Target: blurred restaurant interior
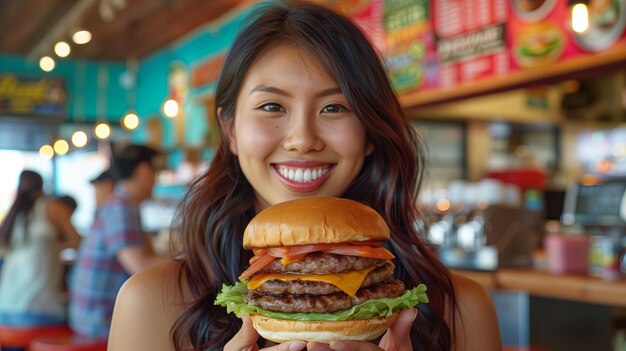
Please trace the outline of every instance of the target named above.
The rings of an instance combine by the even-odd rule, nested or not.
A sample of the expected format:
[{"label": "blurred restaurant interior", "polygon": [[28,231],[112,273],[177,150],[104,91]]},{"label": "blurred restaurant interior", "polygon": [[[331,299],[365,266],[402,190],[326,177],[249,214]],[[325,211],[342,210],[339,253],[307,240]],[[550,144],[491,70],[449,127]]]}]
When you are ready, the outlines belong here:
[{"label": "blurred restaurant interior", "polygon": [[[424,212],[424,233],[437,249],[441,260],[453,270],[477,280],[490,290],[497,309],[503,344],[534,347],[540,350],[626,350],[626,0],[314,0],[352,17],[377,48],[404,108],[424,138],[428,151],[425,179],[417,205]],[[243,19],[259,2],[239,0],[0,0],[0,220],[13,202],[19,174],[25,168],[42,173],[47,193],[72,195],[79,205],[71,220],[83,236],[92,224],[95,206],[90,180],[106,168],[112,145],[130,142],[151,145],[165,152],[165,168],[159,172],[153,198],[142,205],[144,231],[154,233],[156,243],[166,246],[171,218],[189,183],[210,166],[215,144],[214,88],[223,59]]]}]

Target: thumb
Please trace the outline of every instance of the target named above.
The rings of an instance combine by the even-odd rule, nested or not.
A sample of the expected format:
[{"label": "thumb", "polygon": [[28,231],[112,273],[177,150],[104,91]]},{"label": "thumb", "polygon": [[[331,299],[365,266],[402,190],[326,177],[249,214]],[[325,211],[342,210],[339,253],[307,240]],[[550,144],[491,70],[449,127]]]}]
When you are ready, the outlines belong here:
[{"label": "thumb", "polygon": [[246,316],[247,317],[242,318],[243,324],[239,331],[235,335],[229,342],[225,345],[224,350],[231,351],[247,351],[258,350],[258,347],[256,343],[259,335],[255,329],[254,329],[252,321],[250,317]]},{"label": "thumb", "polygon": [[389,328],[389,332],[396,337],[401,337],[408,336],[413,323],[417,315],[417,310],[414,308],[411,309],[403,310],[399,315],[395,323]]},{"label": "thumb", "polygon": [[417,311],[414,307],[413,309],[402,310],[399,315],[396,321],[388,330],[381,340],[379,344],[380,347],[385,350],[408,350],[412,349],[411,344],[410,333],[411,327],[417,315]]}]

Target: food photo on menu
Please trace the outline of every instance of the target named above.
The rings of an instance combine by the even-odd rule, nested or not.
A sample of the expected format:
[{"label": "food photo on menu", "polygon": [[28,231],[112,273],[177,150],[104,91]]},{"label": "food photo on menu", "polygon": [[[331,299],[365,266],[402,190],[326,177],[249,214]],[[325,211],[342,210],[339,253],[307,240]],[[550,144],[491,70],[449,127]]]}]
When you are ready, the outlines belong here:
[{"label": "food photo on menu", "polygon": [[338,198],[313,198],[287,201],[268,208],[256,215],[244,231],[243,247],[254,252],[249,268],[243,272],[235,286],[224,286],[215,303],[222,306],[239,317],[250,316],[257,331],[265,339],[277,342],[299,340],[329,343],[338,340],[371,341],[381,336],[397,319],[398,311],[428,302],[425,284],[407,290],[402,281],[394,278],[394,257],[383,245],[389,238],[389,230],[383,218],[373,209],[356,201]]},{"label": "food photo on menu", "polygon": [[622,0],[590,0],[588,4],[589,28],[581,33],[574,33],[575,42],[583,49],[593,52],[603,51],[614,45],[623,35],[626,25],[626,3]]}]

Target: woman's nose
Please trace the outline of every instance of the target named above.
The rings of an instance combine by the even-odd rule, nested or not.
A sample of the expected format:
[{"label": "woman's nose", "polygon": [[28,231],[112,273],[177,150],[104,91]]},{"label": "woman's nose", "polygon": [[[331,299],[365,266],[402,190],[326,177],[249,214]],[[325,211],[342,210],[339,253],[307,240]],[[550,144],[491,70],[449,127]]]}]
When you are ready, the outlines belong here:
[{"label": "woman's nose", "polygon": [[315,116],[303,112],[291,116],[287,135],[285,136],[284,143],[284,148],[290,151],[294,150],[300,153],[306,153],[312,151],[322,151],[324,144],[319,134],[319,130],[315,123]]}]

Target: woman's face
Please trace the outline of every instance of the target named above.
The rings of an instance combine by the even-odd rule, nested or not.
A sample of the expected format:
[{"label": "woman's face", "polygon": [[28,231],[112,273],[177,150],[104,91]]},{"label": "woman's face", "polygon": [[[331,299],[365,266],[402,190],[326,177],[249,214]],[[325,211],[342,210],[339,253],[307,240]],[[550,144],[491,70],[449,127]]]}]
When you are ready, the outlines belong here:
[{"label": "woman's face", "polygon": [[316,59],[305,51],[292,46],[282,45],[265,50],[257,57],[248,70],[238,95],[234,125],[226,126],[231,150],[238,158],[242,171],[255,190],[257,210],[288,200],[305,197],[336,196],[342,195],[361,170],[365,157],[373,151],[372,145],[367,142],[365,128],[355,115],[336,82]]}]

